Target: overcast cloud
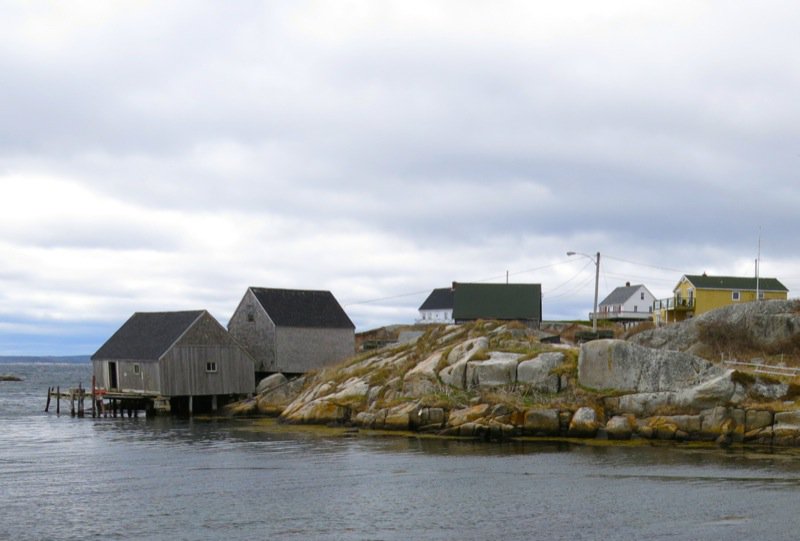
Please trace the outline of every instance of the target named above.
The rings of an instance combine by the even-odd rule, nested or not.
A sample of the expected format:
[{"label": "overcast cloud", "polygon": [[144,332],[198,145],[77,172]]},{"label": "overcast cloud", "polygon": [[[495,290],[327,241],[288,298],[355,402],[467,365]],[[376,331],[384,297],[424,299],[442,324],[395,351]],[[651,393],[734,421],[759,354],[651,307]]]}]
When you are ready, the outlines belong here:
[{"label": "overcast cloud", "polygon": [[591,308],[595,267],[584,257],[567,258],[566,252],[602,253],[600,296],[627,281],[646,284],[657,297],[668,296],[682,273],[753,274],[760,228],[762,237],[762,275],[779,277],[795,297],[800,289],[799,189],[800,143],[800,6],[795,2],[468,2],[0,2],[0,354],[91,354],[134,311],[207,308],[224,326],[248,286],[331,289],[360,330],[390,323],[412,322],[429,289],[455,281],[505,281],[542,283],[545,319],[584,318]]}]

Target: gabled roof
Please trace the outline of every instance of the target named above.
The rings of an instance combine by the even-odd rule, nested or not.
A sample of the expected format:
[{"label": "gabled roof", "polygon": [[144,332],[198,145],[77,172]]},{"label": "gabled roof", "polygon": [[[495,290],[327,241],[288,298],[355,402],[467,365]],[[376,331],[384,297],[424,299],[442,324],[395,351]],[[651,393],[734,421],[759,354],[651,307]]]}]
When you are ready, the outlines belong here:
[{"label": "gabled roof", "polygon": [[623,304],[633,296],[643,285],[639,284],[640,285],[622,286],[618,287],[614,290],[599,304],[600,306],[607,305],[619,305]]},{"label": "gabled roof", "polygon": [[484,319],[521,320],[541,320],[541,284],[492,284],[454,283],[454,320]]},{"label": "gabled roof", "polygon": [[162,312],[136,312],[100,347],[91,359],[158,360],[168,350],[205,311],[194,311]]},{"label": "gabled roof", "polygon": [[[704,275],[685,275],[684,278],[690,282],[696,289],[713,289],[736,290],[756,290],[756,277],[750,277],[712,276]],[[762,291],[789,291],[786,287],[775,278],[768,278],[760,277],[758,280],[758,289]]]},{"label": "gabled roof", "polygon": [[332,328],[356,328],[330,291],[316,290],[301,290],[251,287],[250,289],[275,325],[289,327]]},{"label": "gabled roof", "polygon": [[419,310],[436,310],[453,309],[454,305],[454,293],[452,288],[448,287],[449,288],[438,288],[433,290],[419,308]]}]

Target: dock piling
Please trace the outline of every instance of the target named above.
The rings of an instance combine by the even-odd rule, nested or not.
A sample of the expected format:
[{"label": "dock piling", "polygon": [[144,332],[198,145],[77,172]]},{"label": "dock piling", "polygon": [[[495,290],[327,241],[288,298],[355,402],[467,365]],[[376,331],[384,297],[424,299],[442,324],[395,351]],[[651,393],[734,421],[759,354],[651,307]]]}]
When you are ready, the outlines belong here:
[{"label": "dock piling", "polygon": [[96,391],[96,378],[94,374],[92,377],[91,399],[92,403],[92,418],[96,418],[97,414]]}]

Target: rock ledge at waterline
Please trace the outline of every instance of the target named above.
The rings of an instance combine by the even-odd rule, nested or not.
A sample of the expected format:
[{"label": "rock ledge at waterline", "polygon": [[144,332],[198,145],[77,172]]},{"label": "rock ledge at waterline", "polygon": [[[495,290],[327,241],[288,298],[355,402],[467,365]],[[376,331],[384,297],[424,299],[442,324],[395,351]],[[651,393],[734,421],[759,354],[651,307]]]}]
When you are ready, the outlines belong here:
[{"label": "rock ledge at waterline", "polygon": [[235,405],[230,411],[235,414],[279,414],[284,422],[349,425],[370,429],[416,431],[451,436],[497,440],[526,436],[713,441],[725,445],[736,442],[800,446],[800,409],[798,387],[786,378],[772,378],[730,369],[687,352],[651,348],[622,340],[598,340],[576,347],[539,343],[537,332],[498,322],[480,322],[459,326],[433,326],[414,343],[377,350],[292,382],[278,374],[262,381],[256,398]]}]

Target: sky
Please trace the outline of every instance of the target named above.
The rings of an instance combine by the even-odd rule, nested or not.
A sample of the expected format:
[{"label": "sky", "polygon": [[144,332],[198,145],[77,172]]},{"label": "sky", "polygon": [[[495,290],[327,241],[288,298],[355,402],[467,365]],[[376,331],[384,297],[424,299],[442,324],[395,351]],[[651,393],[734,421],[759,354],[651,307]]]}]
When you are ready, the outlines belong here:
[{"label": "sky", "polygon": [[224,326],[249,286],[331,290],[359,330],[413,321],[429,290],[458,281],[541,283],[545,319],[586,318],[592,307],[595,267],[590,257],[600,251],[600,299],[627,281],[644,284],[659,298],[668,296],[683,274],[752,275],[760,252],[761,275],[780,278],[794,298],[800,291],[800,238],[798,231],[800,148],[800,5],[796,2],[680,1],[376,1],[268,2],[138,1],[0,2],[0,355],[91,354],[135,311],[208,309]]}]

